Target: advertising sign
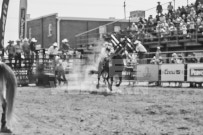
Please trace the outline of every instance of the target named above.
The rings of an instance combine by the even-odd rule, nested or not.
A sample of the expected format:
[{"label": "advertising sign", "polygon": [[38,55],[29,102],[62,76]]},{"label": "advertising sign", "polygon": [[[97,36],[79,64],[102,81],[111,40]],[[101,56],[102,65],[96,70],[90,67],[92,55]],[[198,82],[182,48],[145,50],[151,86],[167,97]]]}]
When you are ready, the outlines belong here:
[{"label": "advertising sign", "polygon": [[8,8],[9,4],[9,0],[3,0],[2,7],[1,15],[0,26],[0,49],[4,48],[4,43],[5,29],[7,17]]},{"label": "advertising sign", "polygon": [[159,68],[158,65],[144,64],[142,65],[138,65],[137,68],[137,80],[142,81],[158,81],[159,72]]},{"label": "advertising sign", "polygon": [[161,65],[161,81],[184,81],[184,64],[163,64],[165,65]]},{"label": "advertising sign", "polygon": [[187,81],[194,82],[203,82],[203,64],[188,64],[187,67]]},{"label": "advertising sign", "polygon": [[145,11],[139,10],[135,10],[137,11],[131,11],[130,13],[131,21],[134,22],[138,22],[139,20],[139,18],[145,18]]}]

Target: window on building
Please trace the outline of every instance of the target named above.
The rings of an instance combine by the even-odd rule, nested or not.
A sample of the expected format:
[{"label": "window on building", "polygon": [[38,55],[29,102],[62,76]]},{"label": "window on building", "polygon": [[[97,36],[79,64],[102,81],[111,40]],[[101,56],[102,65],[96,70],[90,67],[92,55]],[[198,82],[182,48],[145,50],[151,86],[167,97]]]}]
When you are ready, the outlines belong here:
[{"label": "window on building", "polygon": [[49,24],[48,27],[48,37],[51,37],[52,35],[52,24]]},{"label": "window on building", "polygon": [[29,28],[29,35],[28,36],[30,40],[32,37],[32,30],[33,29]]},{"label": "window on building", "polygon": [[105,34],[107,32],[106,27],[107,26],[100,26],[99,29],[99,33],[101,34]]},{"label": "window on building", "polygon": [[122,29],[121,28],[120,26],[114,26],[114,32],[118,32]]}]

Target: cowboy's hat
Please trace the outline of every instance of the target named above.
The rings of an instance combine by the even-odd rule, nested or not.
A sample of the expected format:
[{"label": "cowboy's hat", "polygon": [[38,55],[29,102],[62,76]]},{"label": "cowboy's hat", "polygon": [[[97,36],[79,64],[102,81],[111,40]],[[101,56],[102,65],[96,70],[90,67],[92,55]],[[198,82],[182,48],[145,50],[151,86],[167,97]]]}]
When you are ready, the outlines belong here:
[{"label": "cowboy's hat", "polygon": [[10,40],[9,39],[8,43],[14,43],[14,41]]},{"label": "cowboy's hat", "polygon": [[33,39],[32,37],[31,42],[37,42],[37,41],[34,37]]},{"label": "cowboy's hat", "polygon": [[63,39],[62,42],[63,43],[67,43],[69,41],[67,39]]},{"label": "cowboy's hat", "polygon": [[52,46],[57,47],[58,46],[56,42],[52,44],[54,45]]},{"label": "cowboy's hat", "polygon": [[27,42],[28,42],[28,39],[26,38],[22,41]]},{"label": "cowboy's hat", "polygon": [[140,43],[141,42],[137,40],[133,43],[136,45]]}]

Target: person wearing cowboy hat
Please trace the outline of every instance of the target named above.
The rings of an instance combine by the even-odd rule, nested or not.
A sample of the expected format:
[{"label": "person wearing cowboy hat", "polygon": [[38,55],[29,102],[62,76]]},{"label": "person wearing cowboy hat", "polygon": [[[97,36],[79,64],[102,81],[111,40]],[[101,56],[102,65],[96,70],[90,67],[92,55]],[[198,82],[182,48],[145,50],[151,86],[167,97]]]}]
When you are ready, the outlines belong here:
[{"label": "person wearing cowboy hat", "polygon": [[69,42],[68,39],[63,39],[62,42],[60,51],[61,49],[64,60],[67,59],[68,56],[67,55],[68,51],[69,53],[70,47],[70,46],[68,42]]},{"label": "person wearing cowboy hat", "polygon": [[32,52],[35,52],[36,50],[35,46],[37,41],[35,38],[32,38],[30,42],[30,48]]},{"label": "person wearing cowboy hat", "polygon": [[49,57],[50,59],[54,59],[57,54],[58,56],[58,45],[55,41],[55,43],[53,43],[53,45],[49,47],[48,51]]},{"label": "person wearing cowboy hat", "polygon": [[7,42],[10,44],[5,48],[5,52],[8,56],[9,62],[9,66],[12,67],[12,59],[14,58],[15,52],[14,41],[9,40],[11,41]]},{"label": "person wearing cowboy hat", "polygon": [[[16,67],[21,68],[21,55],[23,52],[21,44],[21,40],[18,39],[16,42],[18,44],[14,45],[15,51],[15,63],[14,67],[16,68],[18,68]],[[17,65],[18,62],[18,67]]]},{"label": "person wearing cowboy hat", "polygon": [[142,59],[146,57],[145,56],[147,52],[146,48],[142,45],[140,41],[136,40],[134,43],[134,45],[136,45],[135,49],[136,47],[136,50],[137,54],[138,52],[138,58],[140,59],[140,63]]},{"label": "person wearing cowboy hat", "polygon": [[38,57],[38,51],[36,49],[36,44],[37,40],[34,38],[33,37],[30,41],[30,49],[31,53],[31,57],[30,61],[31,59],[30,64],[31,66],[34,62],[34,54],[36,54],[37,59]]},{"label": "person wearing cowboy hat", "polygon": [[26,37],[23,41],[22,46],[23,51],[25,60],[25,65],[27,68],[28,64],[29,62],[30,64],[30,55],[31,57],[30,53],[31,55],[31,50],[29,42],[27,38]]}]

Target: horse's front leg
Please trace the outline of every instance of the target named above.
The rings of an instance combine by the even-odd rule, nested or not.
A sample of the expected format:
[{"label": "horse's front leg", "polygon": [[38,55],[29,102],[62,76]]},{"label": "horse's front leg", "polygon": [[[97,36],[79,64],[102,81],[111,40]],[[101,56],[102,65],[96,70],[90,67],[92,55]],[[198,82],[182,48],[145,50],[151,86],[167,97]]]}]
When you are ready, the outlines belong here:
[{"label": "horse's front leg", "polygon": [[98,72],[98,82],[96,87],[98,90],[100,86],[99,81],[100,83],[100,74]]},{"label": "horse's front leg", "polygon": [[4,97],[2,97],[2,107],[3,113],[2,111],[1,125],[1,132],[6,133],[12,133],[10,129],[9,130],[6,124],[7,123],[6,118],[6,113],[7,103]]},{"label": "horse's front leg", "polygon": [[[113,76],[112,78],[111,76],[107,78],[108,86],[108,87],[110,90],[111,92],[112,90],[113,80]],[[110,82],[109,83],[109,81],[110,81]]]}]

